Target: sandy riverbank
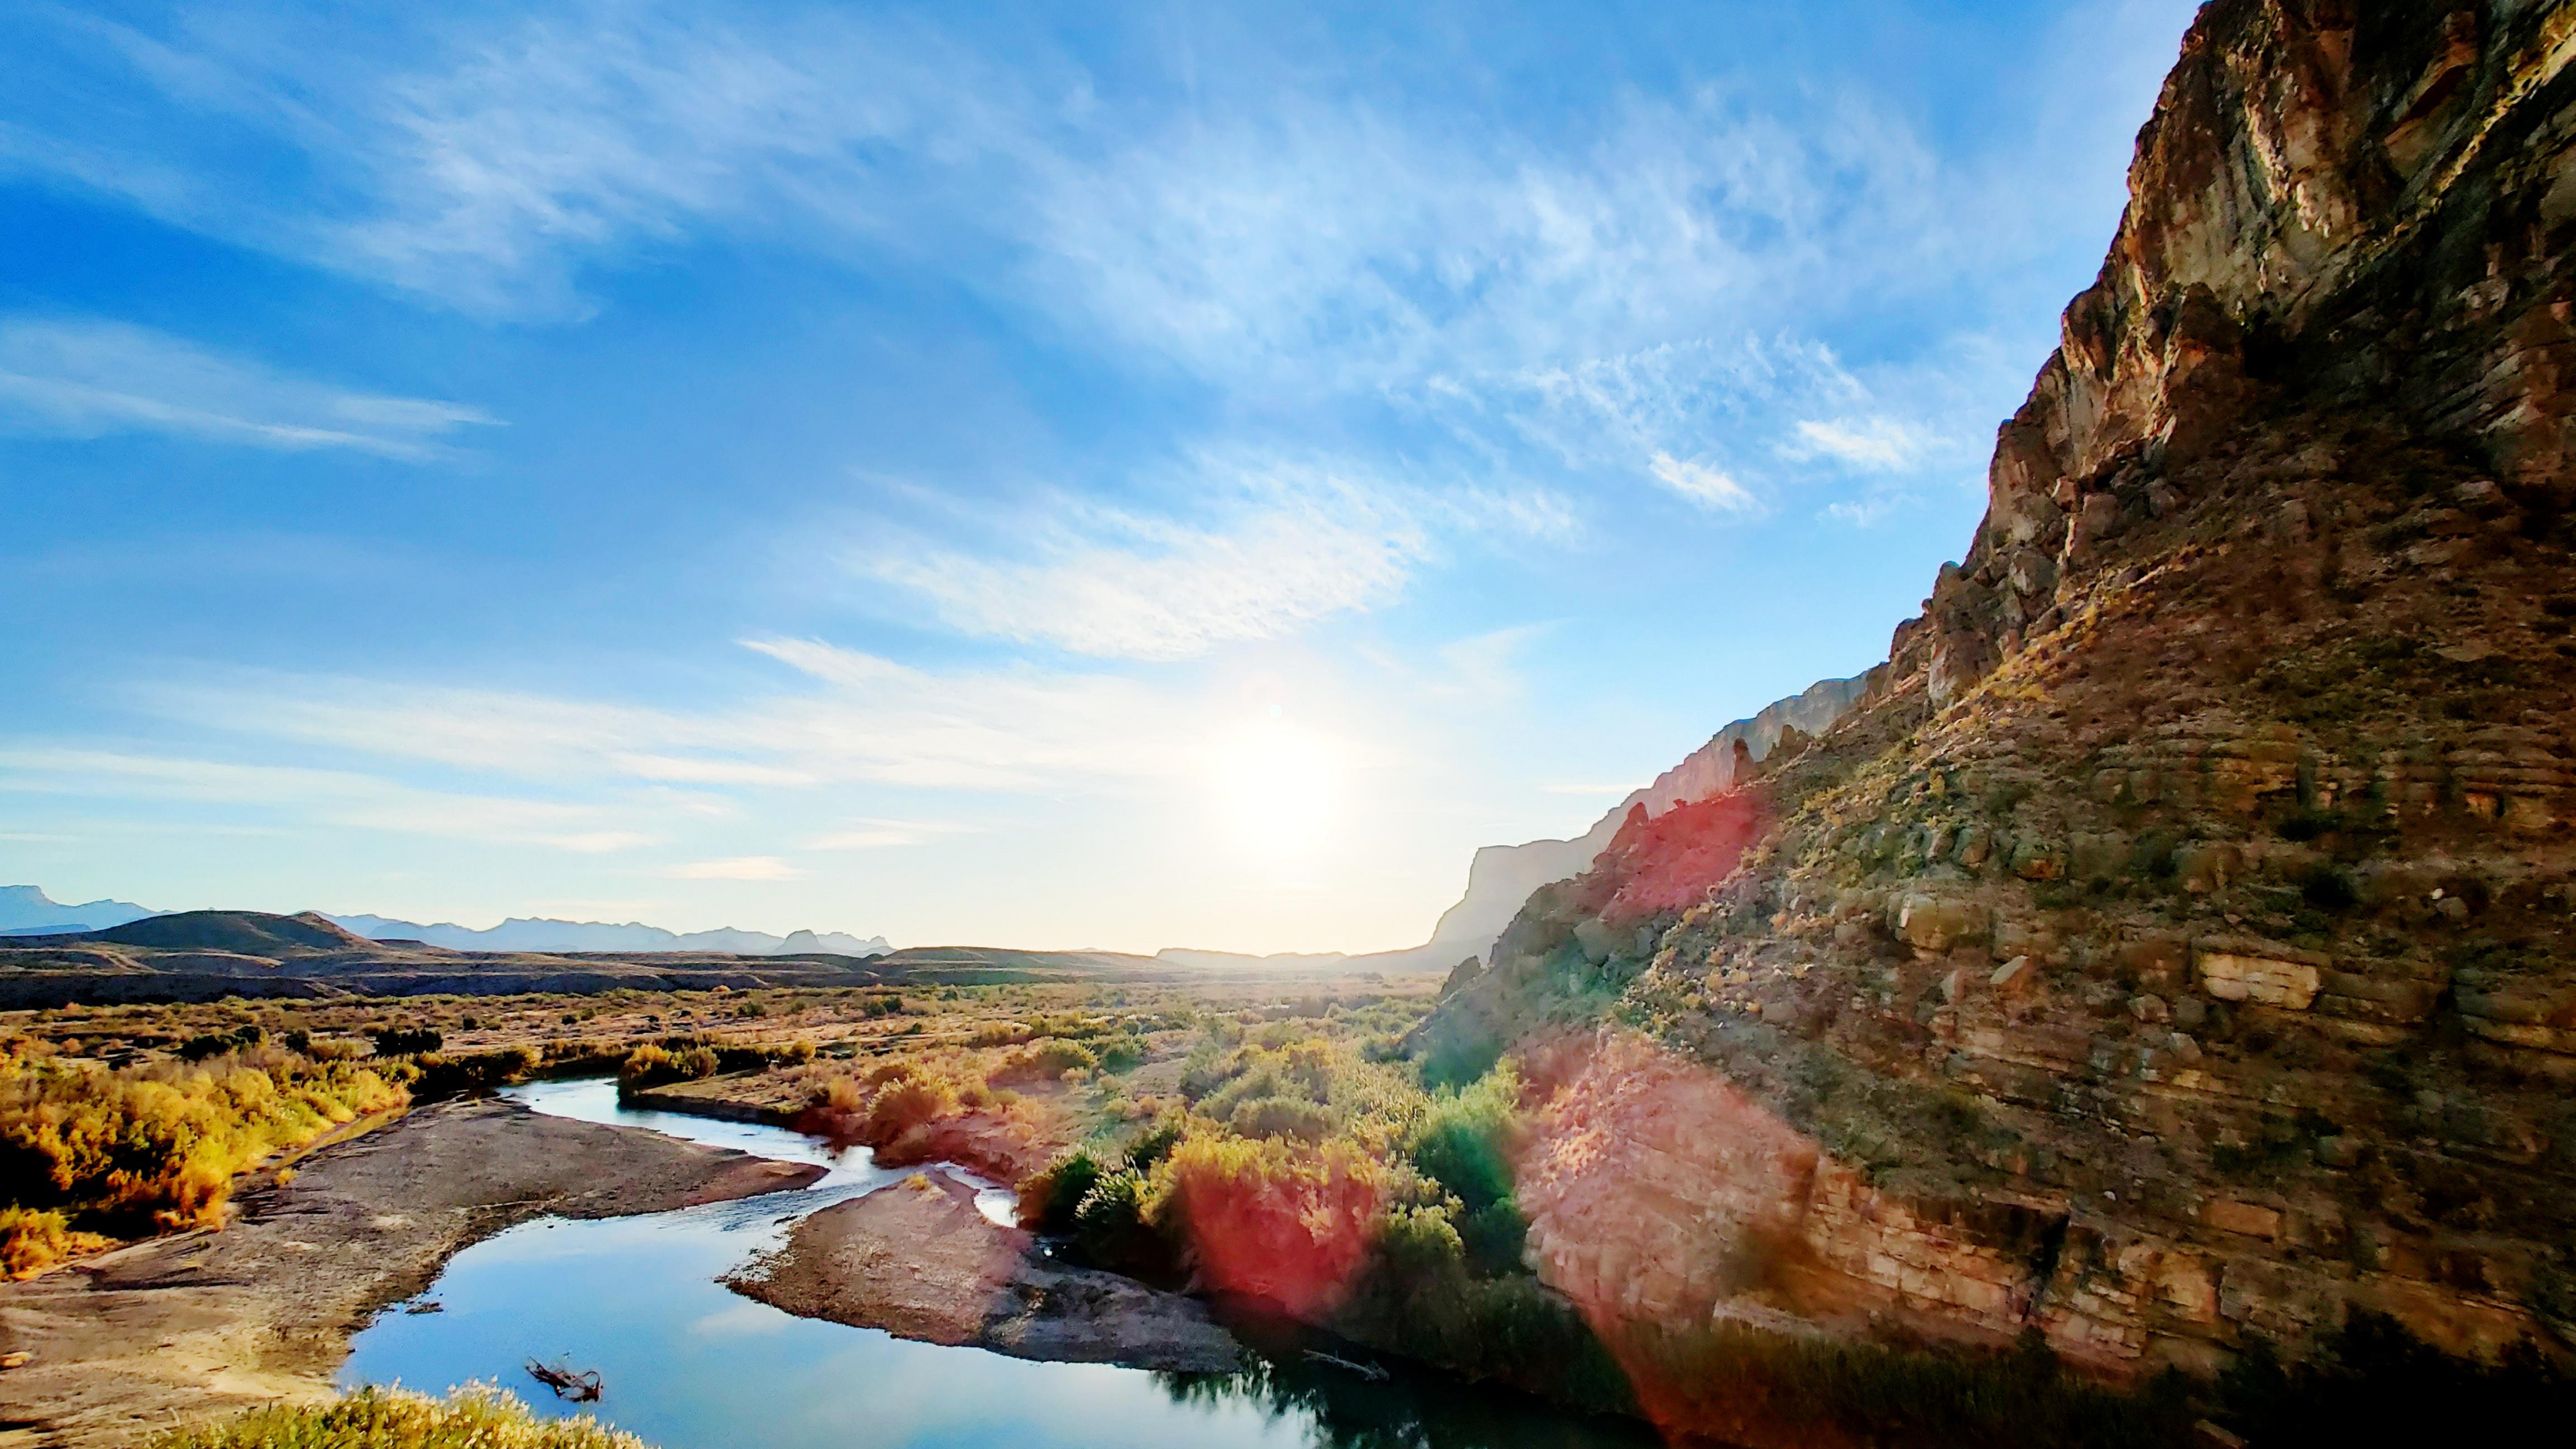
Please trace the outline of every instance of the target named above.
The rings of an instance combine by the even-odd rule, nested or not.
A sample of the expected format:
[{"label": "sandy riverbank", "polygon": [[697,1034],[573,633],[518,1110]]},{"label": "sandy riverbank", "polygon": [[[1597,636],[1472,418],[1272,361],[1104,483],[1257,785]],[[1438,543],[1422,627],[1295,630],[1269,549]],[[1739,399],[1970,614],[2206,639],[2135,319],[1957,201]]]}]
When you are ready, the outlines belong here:
[{"label": "sandy riverbank", "polygon": [[805,1186],[823,1170],[688,1144],[655,1134],[541,1115],[502,1100],[437,1103],[310,1156],[290,1184],[244,1192],[241,1219],[222,1232],[174,1235],[123,1248],[28,1282],[0,1284],[0,1352],[28,1351],[28,1365],[0,1373],[0,1447],[43,1444],[78,1449],[126,1444],[179,1421],[216,1417],[256,1403],[325,1394],[354,1334],[378,1308],[425,1289],[450,1256],[473,1242],[540,1215],[592,1218],[654,1212]]},{"label": "sandy riverbank", "polygon": [[1040,1255],[1029,1233],[996,1225],[975,1210],[972,1190],[945,1177],[919,1176],[811,1215],[793,1229],[785,1246],[726,1280],[735,1290],[794,1314],[883,1329],[899,1337],[986,1349],[1032,1360],[1115,1363],[1160,1370],[1224,1373],[1242,1366],[1244,1352],[1196,1301],[1105,1272],[1067,1267]]}]

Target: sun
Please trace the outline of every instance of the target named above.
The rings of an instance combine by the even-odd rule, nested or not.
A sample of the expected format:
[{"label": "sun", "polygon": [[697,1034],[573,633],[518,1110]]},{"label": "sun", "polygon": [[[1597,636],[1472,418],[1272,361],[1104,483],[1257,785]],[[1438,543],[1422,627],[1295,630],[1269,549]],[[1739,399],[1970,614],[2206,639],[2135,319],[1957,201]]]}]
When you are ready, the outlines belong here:
[{"label": "sun", "polygon": [[1267,857],[1295,857],[1311,854],[1323,843],[1334,813],[1338,771],[1332,746],[1325,739],[1282,720],[1275,706],[1269,716],[1237,732],[1213,751],[1215,804],[1225,830],[1241,845]]}]

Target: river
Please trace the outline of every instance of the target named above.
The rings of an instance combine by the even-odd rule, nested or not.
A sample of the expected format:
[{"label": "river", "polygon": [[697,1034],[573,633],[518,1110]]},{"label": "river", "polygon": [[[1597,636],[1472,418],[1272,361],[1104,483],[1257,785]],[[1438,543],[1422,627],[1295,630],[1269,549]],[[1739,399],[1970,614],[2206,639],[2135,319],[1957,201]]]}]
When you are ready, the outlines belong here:
[{"label": "river", "polygon": [[[504,1093],[536,1111],[647,1130],[829,1170],[806,1190],[659,1214],[586,1221],[546,1218],[511,1229],[461,1251],[420,1298],[388,1310],[357,1336],[340,1382],[442,1390],[477,1379],[506,1386],[544,1412],[575,1412],[535,1385],[524,1366],[532,1358],[600,1371],[608,1392],[591,1411],[665,1449],[941,1449],[1008,1445],[1020,1449],[1227,1449],[1268,1445],[1347,1449],[1644,1449],[1658,1441],[1640,1426],[1564,1415],[1519,1394],[1402,1372],[1382,1384],[1293,1356],[1232,1377],[1179,1376],[1104,1365],[1035,1363],[973,1349],[912,1343],[872,1330],[795,1317],[732,1293],[716,1280],[754,1253],[777,1245],[797,1218],[907,1175],[875,1166],[864,1147],[839,1152],[786,1129],[621,1108],[611,1081],[533,1083]],[[978,1205],[1007,1221],[1008,1193],[981,1186]]]}]

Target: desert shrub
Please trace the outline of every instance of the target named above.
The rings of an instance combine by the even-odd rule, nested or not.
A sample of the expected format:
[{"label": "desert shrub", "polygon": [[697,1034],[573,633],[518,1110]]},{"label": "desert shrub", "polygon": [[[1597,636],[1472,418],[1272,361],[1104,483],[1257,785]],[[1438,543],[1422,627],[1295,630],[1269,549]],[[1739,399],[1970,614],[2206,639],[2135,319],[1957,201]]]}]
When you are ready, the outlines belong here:
[{"label": "desert shrub", "polygon": [[1127,1151],[1127,1162],[1140,1171],[1150,1171],[1167,1156],[1186,1134],[1186,1125],[1178,1118],[1166,1118],[1156,1122],[1137,1138]]},{"label": "desert shrub", "polygon": [[443,1036],[436,1029],[383,1026],[368,1031],[377,1055],[386,1057],[437,1052],[443,1044]]},{"label": "desert shrub", "polygon": [[1301,1317],[1315,1314],[1341,1298],[1360,1268],[1393,1185],[1390,1168],[1345,1138],[1331,1138],[1317,1146],[1195,1135],[1180,1142],[1156,1171],[1152,1217],[1160,1227],[1182,1245],[1204,1281],[1221,1291],[1268,1300]]},{"label": "desert shrub", "polygon": [[1338,1126],[1338,1118],[1331,1108],[1320,1103],[1286,1098],[1266,1097],[1237,1103],[1226,1121],[1237,1134],[1252,1138],[1285,1137],[1312,1142],[1321,1140]]},{"label": "desert shrub", "polygon": [[27,1278],[73,1255],[110,1246],[111,1240],[103,1235],[73,1230],[65,1213],[57,1210],[39,1210],[12,1206],[0,1208],[0,1277]]},{"label": "desert shrub", "polygon": [[443,1400],[399,1390],[368,1388],[323,1404],[268,1406],[213,1427],[174,1431],[150,1441],[150,1449],[650,1449],[644,1441],[585,1416],[561,1419],[539,1418],[515,1397],[485,1385],[468,1385]]},{"label": "desert shrub", "polygon": [[1112,1072],[1123,1072],[1143,1063],[1147,1055],[1146,1043],[1142,1036],[1132,1031],[1098,1038],[1094,1044],[1100,1069]]},{"label": "desert shrub", "polygon": [[1150,1188],[1143,1175],[1129,1168],[1102,1174],[1080,1200],[1073,1214],[1073,1237],[1079,1253],[1087,1261],[1149,1279],[1169,1278],[1177,1264],[1166,1240],[1149,1221]]},{"label": "desert shrub", "polygon": [[1100,1058],[1083,1043],[1049,1037],[1032,1042],[1013,1051],[991,1074],[992,1081],[1008,1084],[1030,1083],[1058,1078],[1068,1071],[1094,1069],[1100,1065]]},{"label": "desert shrub", "polygon": [[206,1033],[190,1037],[175,1050],[178,1056],[187,1061],[201,1061],[263,1043],[267,1037],[266,1030],[256,1025],[245,1025],[227,1033]]},{"label": "desert shrub", "polygon": [[483,1090],[523,1080],[546,1062],[545,1053],[533,1045],[457,1054],[426,1053],[413,1058],[420,1074],[411,1085],[415,1095],[423,1098],[447,1096]]},{"label": "desert shrub", "polygon": [[1333,1326],[1358,1340],[1446,1365],[1472,1378],[1499,1379],[1595,1412],[1620,1412],[1633,1408],[1623,1371],[1570,1302],[1526,1274],[1483,1279],[1470,1274],[1469,1248],[1444,1210],[1416,1205],[1394,1208],[1381,1219],[1356,1288],[1332,1318]]},{"label": "desert shrub", "polygon": [[844,1114],[857,1112],[864,1105],[864,1095],[857,1083],[846,1077],[834,1077],[816,1086],[809,1095],[808,1107]]},{"label": "desert shrub", "polygon": [[232,1176],[276,1151],[298,1147],[363,1114],[400,1107],[406,1095],[374,1070],[263,1047],[195,1064],[162,1063],[112,1070],[92,1064],[0,1055],[0,1188],[12,1206],[65,1212],[74,1227],[114,1233],[219,1224]]},{"label": "desert shrub", "polygon": [[914,1075],[888,1081],[878,1089],[870,1103],[864,1129],[865,1140],[879,1144],[888,1143],[912,1129],[953,1114],[961,1105],[957,1090],[945,1081],[921,1075]]},{"label": "desert shrub", "polygon": [[1416,1169],[1457,1196],[1470,1212],[1485,1209],[1510,1197],[1513,1189],[1511,1159],[1520,1084],[1510,1066],[1503,1066],[1486,1074],[1465,1090],[1441,1095],[1425,1116],[1410,1146],[1409,1157]]},{"label": "desert shrub", "polygon": [[1089,1148],[1078,1147],[1071,1149],[1021,1186],[1018,1199],[1018,1213],[1023,1224],[1037,1231],[1058,1234],[1072,1231],[1076,1209],[1109,1169]]},{"label": "desert shrub", "polygon": [[634,1049],[622,1062],[618,1076],[621,1097],[654,1085],[679,1079],[686,1074],[680,1066],[677,1054],[657,1045],[647,1044]]}]

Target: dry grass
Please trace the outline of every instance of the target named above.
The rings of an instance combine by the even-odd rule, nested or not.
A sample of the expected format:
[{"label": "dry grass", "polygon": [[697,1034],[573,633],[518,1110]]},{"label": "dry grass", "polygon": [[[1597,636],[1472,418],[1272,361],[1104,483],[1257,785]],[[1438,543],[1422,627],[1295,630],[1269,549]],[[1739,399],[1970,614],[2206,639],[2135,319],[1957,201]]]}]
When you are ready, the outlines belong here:
[{"label": "dry grass", "polygon": [[214,1427],[179,1431],[151,1441],[150,1449],[651,1449],[642,1439],[605,1427],[587,1416],[561,1420],[540,1419],[515,1397],[488,1386],[470,1385],[442,1400],[404,1391],[369,1388],[321,1405],[267,1407]]}]

